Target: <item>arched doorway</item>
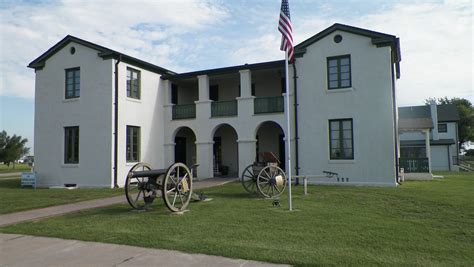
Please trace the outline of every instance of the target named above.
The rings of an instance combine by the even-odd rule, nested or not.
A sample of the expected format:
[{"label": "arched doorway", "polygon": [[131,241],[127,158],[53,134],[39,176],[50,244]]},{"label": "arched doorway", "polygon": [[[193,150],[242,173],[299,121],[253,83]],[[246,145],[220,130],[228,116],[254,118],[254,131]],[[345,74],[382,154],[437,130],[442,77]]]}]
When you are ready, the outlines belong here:
[{"label": "arched doorway", "polygon": [[213,164],[214,176],[238,176],[238,146],[237,141],[238,137],[237,133],[233,127],[227,124],[223,124],[216,127],[214,131],[213,138],[214,143],[213,148]]},{"label": "arched doorway", "polygon": [[280,167],[284,170],[286,165],[285,156],[285,147],[285,136],[284,132],[282,128],[278,123],[271,121],[267,121],[262,123],[257,127],[256,134],[256,140],[257,140],[255,157],[257,161],[262,161],[262,159],[258,157],[260,152],[271,152],[279,159],[280,163]]},{"label": "arched doorway", "polygon": [[196,163],[196,137],[193,131],[188,127],[180,127],[176,132],[174,139],[175,146],[174,153],[174,162],[180,162],[190,166]]}]

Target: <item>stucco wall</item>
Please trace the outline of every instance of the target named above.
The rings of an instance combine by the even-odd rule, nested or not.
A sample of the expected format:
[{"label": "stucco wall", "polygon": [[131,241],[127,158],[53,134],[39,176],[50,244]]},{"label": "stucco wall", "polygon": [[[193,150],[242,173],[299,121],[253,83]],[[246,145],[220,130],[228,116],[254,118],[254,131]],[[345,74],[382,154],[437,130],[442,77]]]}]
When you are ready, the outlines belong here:
[{"label": "stucco wall", "polygon": [[255,83],[255,97],[265,97],[280,96],[282,95],[281,84],[281,78],[282,76],[280,72],[274,70],[272,71],[261,71],[255,72],[252,76],[252,83]]},{"label": "stucco wall", "polygon": [[182,86],[178,86],[178,104],[193,104],[195,103],[193,102],[198,100],[198,91],[197,84],[196,82],[195,86],[189,85]]},{"label": "stucco wall", "polygon": [[449,146],[445,145],[440,145],[442,146],[431,146],[430,150],[431,152],[431,166],[433,171],[449,171],[450,169],[450,160],[448,156],[448,152]]},{"label": "stucco wall", "polygon": [[456,132],[456,124],[458,123],[452,122],[440,122],[440,124],[443,123],[447,124],[447,132],[443,133],[444,132],[438,132],[439,138],[440,139],[452,139],[456,140],[457,139]]},{"label": "stucco wall", "polygon": [[[136,163],[130,162],[126,162],[126,125],[139,126],[141,132],[140,141],[141,139],[140,161],[149,163],[154,168],[164,168],[163,155],[163,136],[164,132],[163,125],[163,118],[161,113],[163,102],[160,96],[160,90],[162,90],[160,75],[123,62],[119,63],[119,133],[118,156],[118,164],[119,168],[118,175],[118,183],[121,187],[124,184],[127,172]],[[140,70],[141,76],[141,96],[139,100],[127,97],[126,92],[126,70],[127,66]]]},{"label": "stucco wall", "polygon": [[[47,60],[43,70],[36,70],[35,105],[35,169],[38,175],[39,186],[45,187],[63,185],[67,183],[76,184],[81,187],[110,187],[112,168],[111,164],[112,142],[112,60],[104,60],[97,56],[97,51],[91,49],[75,43],[70,43]],[[64,129],[68,126],[79,126],[80,137],[79,146],[79,164],[64,164]],[[80,98],[65,99],[65,69],[80,67]],[[73,45],[77,51],[72,55],[69,51]]]},{"label": "stucco wall", "polygon": [[[394,132],[394,124],[392,102],[391,67],[391,52],[389,47],[382,47],[378,48],[372,44],[370,38],[340,31],[336,31],[308,47],[304,57],[296,59],[298,81],[299,120],[300,140],[299,138],[301,174],[321,174],[323,170],[327,170],[339,173],[342,177],[350,178],[348,184],[362,184],[392,186],[396,184]],[[329,160],[329,132],[328,119],[353,118],[353,124],[354,160]],[[336,56],[350,54],[351,58],[352,88],[327,91],[327,57]],[[335,43],[332,38],[339,33],[343,38],[342,43]]]}]

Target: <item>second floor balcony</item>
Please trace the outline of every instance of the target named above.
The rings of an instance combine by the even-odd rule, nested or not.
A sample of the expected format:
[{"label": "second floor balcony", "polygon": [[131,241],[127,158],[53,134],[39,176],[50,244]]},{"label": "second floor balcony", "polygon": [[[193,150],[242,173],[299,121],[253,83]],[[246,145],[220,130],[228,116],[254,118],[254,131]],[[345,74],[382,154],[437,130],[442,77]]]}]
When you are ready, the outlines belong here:
[{"label": "second floor balcony", "polygon": [[174,105],[172,109],[172,118],[173,120],[182,119],[191,119],[196,118],[196,105],[194,104],[186,104],[182,105]]},{"label": "second floor balcony", "polygon": [[245,117],[254,115],[273,114],[284,113],[284,98],[281,93],[285,92],[284,85],[285,80],[282,75],[284,65],[282,61],[268,62],[263,65],[259,64],[238,66],[233,68],[227,68],[188,73],[173,76],[168,96],[170,101],[173,105],[172,116],[172,120],[185,119],[203,119],[227,117]]},{"label": "second floor balcony", "polygon": [[273,113],[284,112],[284,100],[283,96],[277,96],[273,97],[259,97],[254,99],[254,114]]},{"label": "second floor balcony", "polygon": [[216,101],[211,103],[211,117],[219,117],[232,116],[236,116],[238,115],[237,108],[237,101],[235,100],[231,100],[229,101]]}]

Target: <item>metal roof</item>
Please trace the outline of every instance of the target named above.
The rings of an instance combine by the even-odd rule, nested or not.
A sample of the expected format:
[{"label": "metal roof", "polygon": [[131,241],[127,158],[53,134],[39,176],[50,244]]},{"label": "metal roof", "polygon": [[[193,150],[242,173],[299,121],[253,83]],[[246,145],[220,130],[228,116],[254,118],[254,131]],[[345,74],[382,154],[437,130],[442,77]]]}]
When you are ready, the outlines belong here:
[{"label": "metal roof", "polygon": [[[416,106],[400,107],[398,108],[399,114],[399,119],[427,118],[431,119],[431,110],[429,105],[425,105],[423,106]],[[440,105],[437,105],[437,110],[438,122],[459,121],[459,114],[457,108],[454,104],[444,104]]]}]

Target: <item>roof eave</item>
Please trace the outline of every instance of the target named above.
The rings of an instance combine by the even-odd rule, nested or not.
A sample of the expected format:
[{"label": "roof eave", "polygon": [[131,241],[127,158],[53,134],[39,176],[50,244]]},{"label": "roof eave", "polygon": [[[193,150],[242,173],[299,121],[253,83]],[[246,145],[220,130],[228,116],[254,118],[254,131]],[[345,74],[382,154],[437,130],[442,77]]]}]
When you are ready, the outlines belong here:
[{"label": "roof eave", "polygon": [[399,79],[401,75],[400,72],[400,63],[401,59],[400,42],[398,37],[391,35],[351,26],[337,23],[336,23],[331,26],[295,46],[295,57],[303,57],[306,52],[306,47],[316,42],[325,37],[333,32],[338,30],[360,35],[368,37],[372,39],[372,44],[376,45],[376,47],[381,47],[390,46],[392,50],[392,63],[395,64],[396,78]]},{"label": "roof eave", "polygon": [[130,64],[135,65],[149,71],[157,73],[163,75],[171,74],[175,74],[174,72],[150,63],[144,61],[121,53],[96,44],[70,35],[67,36],[30,63],[28,67],[36,70],[41,69],[45,66],[45,62],[58,51],[64,47],[71,42],[74,42],[80,44],[98,51],[98,56],[104,59],[117,59],[121,56],[121,60],[125,62]]},{"label": "roof eave", "polygon": [[284,60],[280,60],[276,61],[272,61],[250,64],[239,65],[227,67],[211,69],[190,72],[177,74],[166,75],[162,76],[162,79],[167,80],[171,80],[175,81],[187,79],[199,76],[200,75],[216,75],[230,73],[237,71],[246,69],[255,70],[259,70],[273,68],[277,67],[284,66]]}]

